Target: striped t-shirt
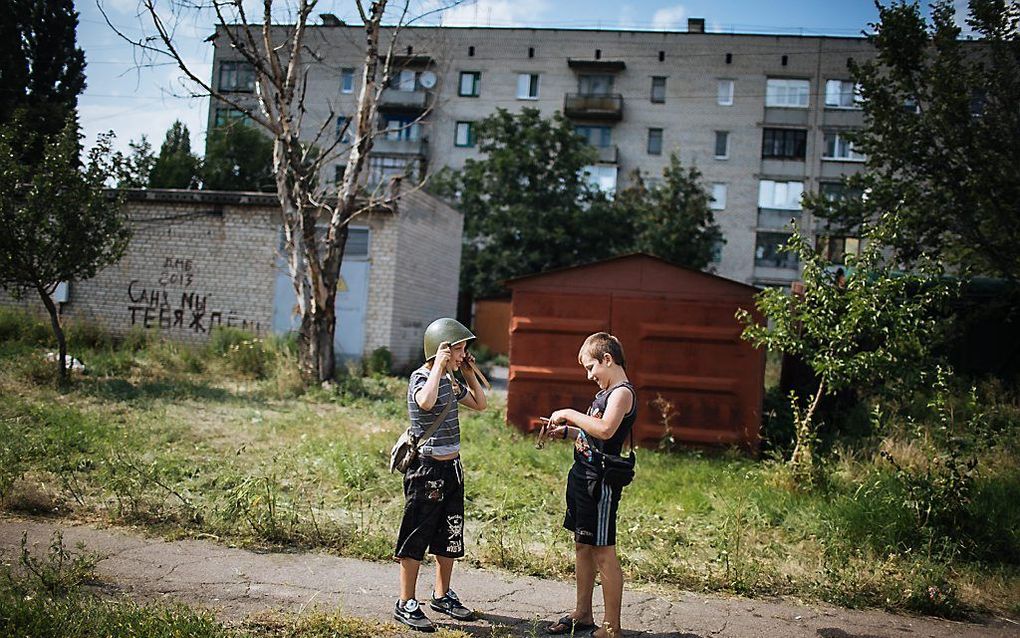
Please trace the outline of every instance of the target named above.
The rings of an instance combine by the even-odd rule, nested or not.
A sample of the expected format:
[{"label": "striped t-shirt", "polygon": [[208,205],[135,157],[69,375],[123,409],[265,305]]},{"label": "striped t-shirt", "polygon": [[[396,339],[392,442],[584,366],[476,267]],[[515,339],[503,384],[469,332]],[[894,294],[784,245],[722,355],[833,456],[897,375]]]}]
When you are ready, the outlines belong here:
[{"label": "striped t-shirt", "polygon": [[[429,368],[422,366],[411,374],[408,387],[407,401],[412,435],[419,437],[431,426],[453,396],[451,384],[448,378],[444,376],[440,380],[436,401],[432,409],[428,411],[422,409],[415,400],[415,395],[427,382],[430,372]],[[447,455],[460,451],[460,434],[457,402],[466,397],[469,389],[463,384],[458,384],[460,392],[454,397],[455,402],[442,423],[432,436],[419,446],[420,453],[425,457]]]}]

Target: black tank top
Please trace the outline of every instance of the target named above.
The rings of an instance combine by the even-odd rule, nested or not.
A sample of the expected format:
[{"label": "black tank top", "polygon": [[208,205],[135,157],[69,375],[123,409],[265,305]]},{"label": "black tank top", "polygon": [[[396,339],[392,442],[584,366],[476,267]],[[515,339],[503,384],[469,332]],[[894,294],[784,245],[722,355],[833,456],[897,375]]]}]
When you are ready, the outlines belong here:
[{"label": "black tank top", "polygon": [[637,398],[636,393],[631,383],[627,381],[597,393],[587,413],[589,415],[602,417],[605,413],[610,395],[615,391],[621,388],[626,388],[632,395],[632,405],[629,411],[624,416],[613,436],[606,440],[599,439],[586,433],[582,429],[575,442],[574,458],[575,462],[592,469],[598,469],[595,454],[600,453],[614,455],[621,455],[624,443],[630,435],[637,415]]}]

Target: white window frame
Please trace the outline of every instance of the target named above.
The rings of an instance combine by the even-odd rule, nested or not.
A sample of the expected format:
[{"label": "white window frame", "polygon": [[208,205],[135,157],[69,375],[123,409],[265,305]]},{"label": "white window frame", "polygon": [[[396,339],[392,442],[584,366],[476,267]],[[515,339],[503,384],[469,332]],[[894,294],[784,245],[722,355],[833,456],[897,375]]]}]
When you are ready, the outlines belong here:
[{"label": "white window frame", "polygon": [[[721,160],[725,160],[729,159],[730,141],[730,131],[723,131],[715,130],[715,138],[713,143],[714,149],[713,151],[714,155],[714,159]],[[715,154],[718,146],[718,139],[720,134],[725,135],[725,154],[721,155]]]},{"label": "white window frame", "polygon": [[721,106],[732,106],[734,103],[734,80],[730,79],[719,79],[717,85],[717,104]]},{"label": "white window frame", "polygon": [[810,80],[793,78],[768,78],[766,84],[766,107],[785,108],[810,108]]},{"label": "white window frame", "polygon": [[[858,110],[862,108],[861,104],[862,98],[860,92],[860,85],[848,80],[831,79],[826,81],[825,88],[825,107],[831,109]],[[849,95],[851,97],[849,103],[845,103],[845,97]]]},{"label": "white window frame", "polygon": [[[480,88],[481,72],[475,71],[461,71],[459,76],[458,89],[458,97],[480,97]],[[469,85],[466,92],[465,82],[468,81]]]},{"label": "white window frame", "polygon": [[617,186],[618,178],[618,167],[614,165],[589,165],[582,168],[582,173],[588,182],[594,187],[607,194],[614,194]]},{"label": "white window frame", "polygon": [[476,144],[475,129],[475,123],[471,121],[457,121],[455,125],[455,136],[454,143],[457,148],[473,148]]},{"label": "white window frame", "polygon": [[801,211],[801,200],[804,189],[804,183],[797,181],[779,181],[762,179],[759,183],[758,207],[767,209]]},{"label": "white window frame", "polygon": [[711,199],[709,207],[713,210],[725,210],[726,206],[727,194],[728,187],[726,183],[713,183],[712,188]]},{"label": "white window frame", "polygon": [[[867,159],[865,155],[856,151],[850,141],[845,139],[845,135],[839,131],[825,131],[823,135],[823,154],[821,158],[824,161],[863,162]],[[829,152],[831,138],[834,151],[831,155]]]},{"label": "white window frame", "polygon": [[[517,83],[517,99],[522,100],[538,100],[540,93],[540,81],[541,75],[537,73],[519,73]],[[534,88],[534,94],[530,93],[532,88]]]}]

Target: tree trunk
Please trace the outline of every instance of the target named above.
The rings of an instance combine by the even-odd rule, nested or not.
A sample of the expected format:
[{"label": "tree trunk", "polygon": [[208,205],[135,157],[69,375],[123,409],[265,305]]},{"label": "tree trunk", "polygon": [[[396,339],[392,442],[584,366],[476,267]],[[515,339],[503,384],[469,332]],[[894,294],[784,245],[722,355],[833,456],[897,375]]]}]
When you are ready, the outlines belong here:
[{"label": "tree trunk", "polygon": [[58,311],[50,295],[43,286],[37,284],[37,289],[50,316],[51,324],[58,343],[58,359],[57,361],[59,382],[62,387],[67,384],[68,378],[67,367],[65,363],[67,352],[65,336],[61,324]]},{"label": "tree trunk", "polygon": [[812,487],[816,484],[818,477],[818,460],[816,452],[816,435],[813,417],[824,391],[825,381],[820,379],[818,388],[806,413],[802,416],[798,414],[797,408],[794,404],[794,412],[798,417],[796,421],[796,445],[790,460],[789,465],[798,481]]},{"label": "tree trunk", "polygon": [[320,383],[335,378],[335,365],[334,342],[336,324],[335,303],[335,284],[333,290],[322,305],[314,299],[308,312],[303,316],[299,340],[300,349],[298,362],[308,378]]}]

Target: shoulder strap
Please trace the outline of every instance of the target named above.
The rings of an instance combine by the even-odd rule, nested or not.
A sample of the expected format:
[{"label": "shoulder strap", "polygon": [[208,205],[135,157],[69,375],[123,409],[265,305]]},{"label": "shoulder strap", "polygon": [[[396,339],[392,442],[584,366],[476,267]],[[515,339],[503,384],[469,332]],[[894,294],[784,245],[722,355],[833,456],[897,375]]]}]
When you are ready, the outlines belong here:
[{"label": "shoulder strap", "polygon": [[456,401],[456,397],[453,396],[451,388],[451,396],[449,401],[435,420],[423,433],[419,440],[419,444],[427,440],[436,432],[447,416],[452,408],[452,406]]}]

